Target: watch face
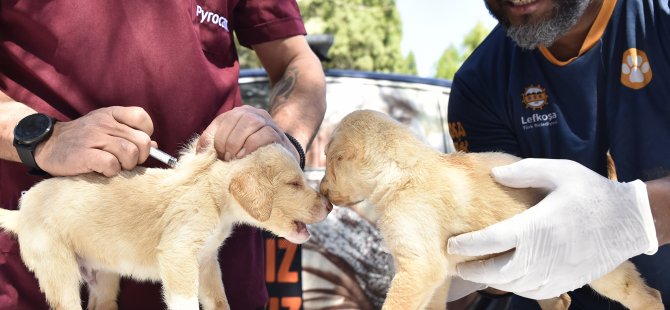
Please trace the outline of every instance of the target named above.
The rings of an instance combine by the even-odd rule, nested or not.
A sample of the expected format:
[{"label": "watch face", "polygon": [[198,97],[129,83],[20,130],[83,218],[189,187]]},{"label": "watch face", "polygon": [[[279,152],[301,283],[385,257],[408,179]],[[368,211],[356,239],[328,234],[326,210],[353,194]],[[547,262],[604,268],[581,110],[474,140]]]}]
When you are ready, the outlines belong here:
[{"label": "watch face", "polygon": [[16,140],[23,144],[30,144],[41,140],[41,138],[50,133],[53,123],[52,119],[46,115],[42,114],[34,114],[26,117],[19,122],[14,131],[14,136]]}]

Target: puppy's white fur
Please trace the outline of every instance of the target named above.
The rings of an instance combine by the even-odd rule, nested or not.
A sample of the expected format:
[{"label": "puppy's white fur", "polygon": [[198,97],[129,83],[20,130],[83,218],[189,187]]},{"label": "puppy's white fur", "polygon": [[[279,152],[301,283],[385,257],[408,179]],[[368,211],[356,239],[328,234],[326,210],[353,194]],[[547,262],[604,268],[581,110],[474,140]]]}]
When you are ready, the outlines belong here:
[{"label": "puppy's white fur", "polygon": [[[373,205],[378,216],[378,225],[396,262],[396,272],[384,304],[384,309],[445,309],[451,276],[457,263],[478,258],[449,255],[446,248],[448,237],[483,228],[521,212],[539,202],[544,193],[531,189],[512,189],[497,184],[490,176],[491,168],[512,163],[520,159],[503,153],[462,153],[442,154],[419,140],[404,126],[382,113],[371,111],[356,111],[345,117],[334,131],[326,151],[327,168],[319,189],[336,205],[350,206],[365,200]],[[631,309],[663,309],[659,292],[645,285],[632,263],[626,262],[610,273],[591,283],[592,288],[601,294],[618,301]],[[565,294],[558,298],[540,301],[542,309],[566,309],[570,302],[569,296]]]},{"label": "puppy's white fur", "polygon": [[276,144],[265,146],[241,159],[228,162],[220,161],[212,145],[196,154],[194,140],[180,158],[175,169],[137,168],[109,178],[94,173],[75,177],[57,177],[40,182],[22,196],[19,211],[0,210],[0,227],[17,234],[23,261],[34,272],[49,303],[55,309],[81,309],[79,286],[82,277],[90,285],[89,309],[117,309],[116,298],[119,288],[119,276],[128,276],[139,280],[162,281],[165,301],[170,309],[198,309],[198,299],[205,309],[229,309],[217,257],[219,248],[238,222],[264,228],[295,243],[303,243],[310,237],[305,225],[324,220],[332,206],[325,198],[309,186],[296,161],[288,151]]}]

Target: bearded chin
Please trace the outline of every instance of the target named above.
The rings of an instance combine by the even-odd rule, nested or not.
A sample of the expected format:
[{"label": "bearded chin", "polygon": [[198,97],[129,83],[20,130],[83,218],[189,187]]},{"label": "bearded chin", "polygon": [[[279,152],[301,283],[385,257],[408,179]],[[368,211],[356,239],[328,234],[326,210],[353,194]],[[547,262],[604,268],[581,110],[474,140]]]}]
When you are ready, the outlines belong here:
[{"label": "bearded chin", "polygon": [[531,50],[536,48],[541,45],[546,46],[550,46],[562,35],[567,32],[568,29],[559,28],[553,25],[546,23],[542,23],[538,24],[529,24],[517,26],[510,26],[506,28],[506,33],[520,48]]},{"label": "bearded chin", "polygon": [[499,15],[492,11],[490,12],[501,22],[505,29],[507,36],[511,38],[517,45],[524,49],[534,49],[541,45],[549,47],[558,39],[565,34],[576,25],[591,1],[592,0],[557,0],[551,16],[543,20],[532,23],[530,22],[519,25],[511,25],[505,19],[501,19]]}]

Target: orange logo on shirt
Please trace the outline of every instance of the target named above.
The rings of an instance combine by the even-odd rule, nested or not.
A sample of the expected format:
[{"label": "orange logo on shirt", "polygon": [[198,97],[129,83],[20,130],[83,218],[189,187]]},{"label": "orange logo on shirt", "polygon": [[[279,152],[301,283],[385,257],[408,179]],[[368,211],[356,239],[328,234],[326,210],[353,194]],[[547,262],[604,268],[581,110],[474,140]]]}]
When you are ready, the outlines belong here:
[{"label": "orange logo on shirt", "polygon": [[526,108],[531,108],[534,110],[541,109],[548,104],[548,96],[545,88],[544,88],[539,85],[535,86],[536,85],[531,85],[526,88],[522,94],[522,102],[525,104]]},{"label": "orange logo on shirt", "polygon": [[652,70],[649,61],[645,52],[634,48],[629,48],[623,55],[621,68],[621,75],[620,79],[622,84],[632,89],[640,89],[646,86],[652,80]]},{"label": "orange logo on shirt", "polygon": [[449,133],[451,137],[454,144],[455,150],[463,152],[468,152],[468,146],[467,135],[465,130],[461,122],[449,122]]}]

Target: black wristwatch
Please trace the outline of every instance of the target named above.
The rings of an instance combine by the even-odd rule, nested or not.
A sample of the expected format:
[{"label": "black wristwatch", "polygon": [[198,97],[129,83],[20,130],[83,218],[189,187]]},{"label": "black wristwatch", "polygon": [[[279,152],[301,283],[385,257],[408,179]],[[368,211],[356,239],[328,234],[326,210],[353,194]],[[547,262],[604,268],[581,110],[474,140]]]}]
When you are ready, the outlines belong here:
[{"label": "black wristwatch", "polygon": [[47,175],[47,173],[41,169],[40,169],[35,160],[34,152],[38,144],[44,141],[50,137],[52,133],[54,124],[57,121],[48,115],[37,113],[25,117],[18,123],[14,129],[14,137],[13,144],[23,164],[31,168],[30,173],[36,175]]}]

